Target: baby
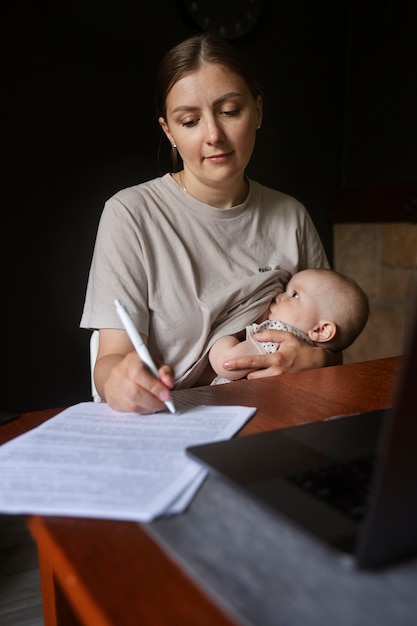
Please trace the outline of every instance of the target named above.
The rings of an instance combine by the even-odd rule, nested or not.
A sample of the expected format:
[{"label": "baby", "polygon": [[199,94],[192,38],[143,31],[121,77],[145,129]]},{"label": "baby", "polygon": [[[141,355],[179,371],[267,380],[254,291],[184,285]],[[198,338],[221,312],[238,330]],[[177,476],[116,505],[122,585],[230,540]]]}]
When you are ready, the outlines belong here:
[{"label": "baby", "polygon": [[254,334],[269,329],[285,330],[293,333],[311,345],[319,346],[332,351],[342,351],[352,344],[365,327],[369,314],[369,305],[367,296],[354,280],[337,272],[327,269],[307,269],[294,274],[288,283],[284,292],[278,294],[272,301],[268,310],[257,321],[246,328],[246,337],[242,342],[239,338],[240,333],[222,337],[210,348],[209,357],[210,363],[217,375],[211,384],[218,384],[244,378],[251,370],[232,372],[224,369],[223,364],[234,357],[263,353],[269,354],[279,349],[279,343],[259,342],[252,338]]}]

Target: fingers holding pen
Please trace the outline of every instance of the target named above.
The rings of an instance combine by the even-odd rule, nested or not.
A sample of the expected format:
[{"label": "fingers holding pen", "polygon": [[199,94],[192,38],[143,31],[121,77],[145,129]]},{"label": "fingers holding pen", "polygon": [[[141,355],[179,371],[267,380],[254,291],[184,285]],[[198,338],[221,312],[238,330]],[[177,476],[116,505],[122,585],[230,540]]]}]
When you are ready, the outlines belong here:
[{"label": "fingers holding pen", "polygon": [[114,410],[126,412],[136,412],[144,414],[165,410],[165,402],[170,401],[170,390],[173,386],[173,372],[169,365],[160,366],[159,377],[154,375],[140,358],[135,351],[129,353],[113,368],[105,385],[106,401]]},{"label": "fingers holding pen", "polygon": [[163,410],[166,408],[165,404],[171,400],[171,395],[170,391],[174,385],[173,372],[171,367],[167,365],[162,365],[157,372],[158,376],[144,363],[136,353],[132,353],[129,375],[135,386],[133,391],[138,412],[154,412]]},{"label": "fingers holding pen", "polygon": [[[158,369],[159,375],[159,379],[169,390],[173,389],[174,385],[174,373],[172,368],[168,365],[164,364]],[[164,398],[164,402],[167,398]]]},{"label": "fingers holding pen", "polygon": [[[116,310],[126,332],[139,358],[140,364],[145,364],[148,372],[162,385],[157,391],[157,398],[164,397],[163,401],[170,412],[175,414],[176,410],[170,396],[166,397],[167,393],[169,394],[169,387],[164,389],[163,382],[160,381],[160,374],[145,343],[143,338],[138,331],[128,311],[120,301],[116,298],[115,303]],[[165,368],[162,372],[166,379],[168,372]],[[168,385],[172,384],[169,380]]]}]

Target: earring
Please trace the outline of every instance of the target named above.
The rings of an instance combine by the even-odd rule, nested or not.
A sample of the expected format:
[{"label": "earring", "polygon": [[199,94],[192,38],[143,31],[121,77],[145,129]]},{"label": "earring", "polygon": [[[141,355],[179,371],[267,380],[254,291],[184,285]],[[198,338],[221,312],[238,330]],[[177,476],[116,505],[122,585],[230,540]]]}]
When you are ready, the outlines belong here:
[{"label": "earring", "polygon": [[176,149],[177,147],[175,143],[173,143],[172,146],[172,148]]}]

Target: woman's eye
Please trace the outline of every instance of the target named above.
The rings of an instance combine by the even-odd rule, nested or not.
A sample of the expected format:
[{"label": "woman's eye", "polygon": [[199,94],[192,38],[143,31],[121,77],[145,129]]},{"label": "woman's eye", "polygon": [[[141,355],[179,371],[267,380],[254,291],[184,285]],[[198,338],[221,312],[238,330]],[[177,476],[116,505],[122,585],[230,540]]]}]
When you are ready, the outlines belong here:
[{"label": "woman's eye", "polygon": [[231,117],[236,116],[239,114],[239,110],[238,109],[235,109],[231,110],[227,110],[221,111],[221,113],[222,115]]},{"label": "woman's eye", "polygon": [[297,298],[297,299],[299,298],[299,294],[295,291],[294,291],[291,296],[293,298]]},{"label": "woman's eye", "polygon": [[197,124],[198,120],[188,120],[183,122],[182,121],[182,126],[185,127],[192,127]]}]

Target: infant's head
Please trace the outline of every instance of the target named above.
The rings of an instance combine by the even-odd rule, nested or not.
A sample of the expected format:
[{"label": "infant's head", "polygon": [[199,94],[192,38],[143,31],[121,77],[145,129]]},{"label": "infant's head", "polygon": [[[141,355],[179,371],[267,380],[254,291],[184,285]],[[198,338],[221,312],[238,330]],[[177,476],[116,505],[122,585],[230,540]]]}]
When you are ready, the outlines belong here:
[{"label": "infant's head", "polygon": [[285,292],[278,294],[271,304],[269,318],[279,320],[296,327],[308,334],[311,340],[318,344],[326,343],[326,348],[334,350],[343,350],[351,344],[362,331],[366,324],[369,314],[369,305],[367,296],[361,288],[353,279],[332,270],[324,269],[307,269],[294,274],[288,283]]}]

